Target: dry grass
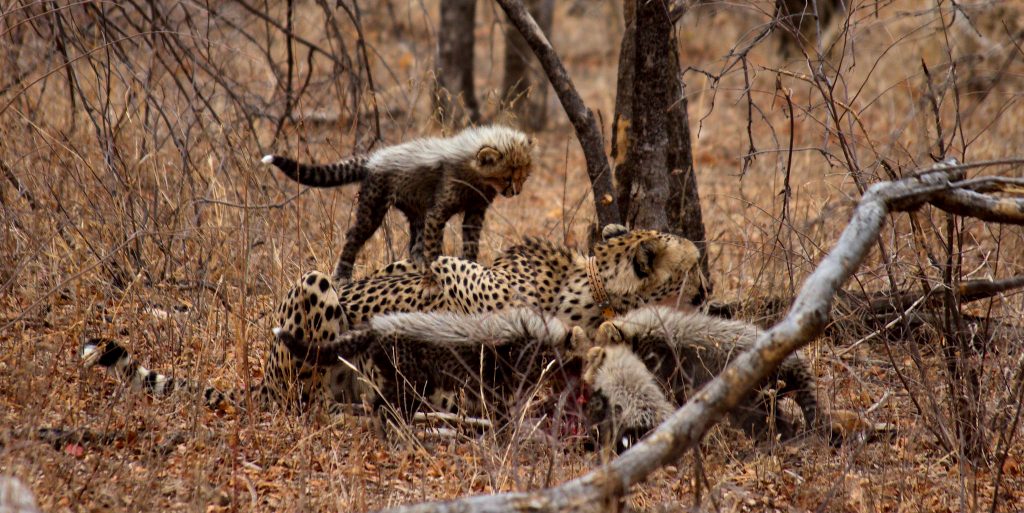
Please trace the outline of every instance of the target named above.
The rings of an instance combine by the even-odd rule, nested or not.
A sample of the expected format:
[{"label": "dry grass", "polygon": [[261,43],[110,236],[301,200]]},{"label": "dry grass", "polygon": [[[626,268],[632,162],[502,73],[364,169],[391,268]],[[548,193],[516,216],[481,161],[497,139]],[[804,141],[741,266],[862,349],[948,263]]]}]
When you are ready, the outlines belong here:
[{"label": "dry grass", "polygon": [[[232,2],[207,10],[190,4],[167,5],[160,21],[144,20],[138,9],[102,4],[63,8],[62,24],[36,4],[4,6],[2,76],[15,81],[0,90],[0,161],[23,189],[19,193],[5,175],[0,190],[0,473],[16,475],[31,486],[44,510],[365,510],[429,499],[540,487],[578,476],[599,462],[598,456],[539,441],[481,439],[432,444],[428,450],[389,447],[362,421],[330,426],[316,415],[290,416],[274,412],[216,415],[189,398],[159,402],[122,389],[101,373],[80,371],[75,353],[82,334],[118,336],[150,367],[228,386],[258,380],[275,297],[306,269],[330,270],[352,216],[354,188],[305,192],[256,163],[270,149],[321,161],[336,158],[372,141],[372,110],[363,69],[358,78],[315,53],[310,81],[294,108],[297,116],[337,116],[334,124],[284,123],[276,140],[276,116],[285,109],[286,41],[281,32]],[[1022,156],[1022,66],[1015,61],[987,95],[970,89],[968,81],[999,70],[999,62],[961,62],[955,88],[946,86],[949,59],[978,51],[961,31],[944,33],[933,3],[908,0],[857,5],[832,103],[842,115],[838,133],[819,90],[801,78],[811,73],[803,59],[783,62],[772,38],[749,53],[749,100],[740,67],[715,82],[699,71],[686,74],[697,166],[717,297],[728,300],[790,295],[838,234],[863,183],[884,179],[883,160],[898,172],[911,172],[937,152],[936,116],[928,99],[934,89],[948,154],[967,161]],[[730,428],[718,428],[706,439],[698,473],[693,456],[658,472],[629,499],[645,510],[683,510],[702,497],[701,508],[728,511],[794,510],[897,511],[989,510],[998,478],[1000,510],[1024,503],[1024,469],[1020,428],[1006,427],[1021,406],[1014,379],[1021,370],[1022,338],[1016,330],[977,333],[979,354],[958,354],[981,370],[979,405],[990,452],[973,465],[936,439],[933,429],[954,430],[939,326],[892,340],[884,336],[841,352],[868,332],[858,318],[838,318],[836,331],[809,351],[824,400],[832,406],[868,412],[868,419],[900,427],[892,441],[830,449],[818,440],[758,446]],[[365,7],[360,14],[376,88],[383,138],[390,143],[439,130],[430,120],[430,70],[437,2],[390,1]],[[484,260],[528,234],[580,245],[591,211],[582,157],[562,112],[552,105],[553,119],[540,139],[540,165],[521,198],[497,203],[484,234]],[[582,15],[559,3],[553,39],[586,101],[611,124],[619,23],[610,2],[580,2]],[[876,291],[940,281],[947,221],[942,213],[922,212],[916,238],[907,219],[894,219],[882,241],[889,265],[875,254],[850,288]],[[725,56],[761,30],[771,6],[696,8],[679,25],[683,63],[716,74],[733,61]],[[1022,273],[1022,231],[967,220],[954,227],[963,278],[1004,277]],[[327,32],[320,3],[296,5],[294,32],[359,68],[355,29],[343,10],[331,8],[344,35],[345,48]],[[500,83],[503,27],[492,3],[479,4],[477,91],[491,91]],[[39,425],[117,431],[127,437],[111,446],[55,449],[22,435]],[[403,256],[405,222],[394,216],[360,256],[364,271]],[[1009,8],[1010,14],[978,11],[974,19],[987,37],[1004,45],[1024,14]],[[1013,324],[1024,310],[1020,294],[965,306],[966,312]],[[796,116],[788,204],[782,198],[790,135],[785,89],[790,91]],[[295,91],[310,73],[306,46],[295,44]],[[756,158],[741,176],[750,106]],[[60,34],[73,65],[70,77],[54,34]],[[270,10],[274,20],[285,20],[283,5]],[[843,157],[844,137],[853,156]],[[458,238],[449,228],[449,250]]]}]

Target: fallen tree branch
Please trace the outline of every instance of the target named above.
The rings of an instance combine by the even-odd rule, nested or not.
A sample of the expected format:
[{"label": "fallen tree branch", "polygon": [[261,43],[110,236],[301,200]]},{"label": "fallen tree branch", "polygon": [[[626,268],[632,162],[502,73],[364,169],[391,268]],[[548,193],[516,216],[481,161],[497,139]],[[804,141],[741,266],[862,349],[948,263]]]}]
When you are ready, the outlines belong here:
[{"label": "fallen tree branch", "polygon": [[541,29],[520,0],[496,0],[508,17],[511,24],[518,30],[537,57],[549,79],[563,108],[572,124],[583,150],[594,196],[595,207],[600,227],[610,224],[619,223],[619,210],[612,192],[611,170],[605,152],[603,136],[592,111],[585,105],[561,61]]},{"label": "fallen tree branch", "polygon": [[866,191],[847,226],[832,250],[807,279],[786,317],[759,337],[754,347],[734,359],[722,373],[698,392],[647,438],[609,463],[583,476],[556,487],[532,492],[518,492],[393,508],[391,512],[470,512],[474,513],[520,511],[540,512],[551,511],[612,509],[617,501],[634,485],[662,466],[677,460],[700,440],[708,430],[744,397],[788,356],[820,335],[828,322],[836,293],[858,268],[879,234],[885,218],[892,212],[912,211],[939,198],[948,201],[953,184],[962,179],[963,170],[951,158],[918,175],[897,181],[877,183]]},{"label": "fallen tree branch", "polygon": [[[869,314],[886,314],[904,310],[914,303],[925,297],[933,296],[940,290],[941,284],[924,291],[918,290],[893,294],[887,293],[881,293],[866,295],[847,292],[841,294],[840,299],[851,310],[862,310]],[[975,279],[962,281],[957,288],[957,294],[961,304],[989,298],[999,294],[1024,287],[1024,276],[1013,276],[1013,277],[995,280],[989,279]]]},{"label": "fallen tree branch", "polygon": [[937,207],[947,212],[962,216],[976,218],[982,221],[1009,224],[1024,224],[1024,199],[1018,198],[998,198],[968,190],[951,190],[937,196],[931,203]]},{"label": "fallen tree branch", "polygon": [[[903,291],[866,293],[842,290],[837,293],[837,308],[861,316],[883,316],[901,313],[919,301],[930,299],[939,290],[938,286],[925,290],[911,290]],[[709,304],[709,314],[734,319],[740,311],[745,311],[749,316],[772,319],[784,312],[793,301],[793,297],[769,296],[733,302],[714,302]],[[1024,275],[998,279],[973,279],[960,282],[957,293],[961,304],[987,299],[1002,293],[1024,288]],[[925,304],[924,308],[942,305]],[[936,296],[936,301],[942,301]]]}]

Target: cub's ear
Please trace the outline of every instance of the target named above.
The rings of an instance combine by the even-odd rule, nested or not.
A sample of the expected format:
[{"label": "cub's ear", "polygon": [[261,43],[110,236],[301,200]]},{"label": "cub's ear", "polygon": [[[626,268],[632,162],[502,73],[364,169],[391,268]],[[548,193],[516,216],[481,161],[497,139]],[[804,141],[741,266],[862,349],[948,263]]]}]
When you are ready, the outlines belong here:
[{"label": "cub's ear", "polygon": [[606,321],[599,326],[595,339],[596,346],[599,347],[616,344],[620,344],[624,342],[624,336],[620,329],[611,321]]},{"label": "cub's ear", "polygon": [[584,360],[584,370],[582,378],[584,382],[592,385],[596,377],[598,370],[603,366],[606,355],[605,347],[593,347],[588,350]]},{"label": "cub's ear", "polygon": [[602,230],[602,236],[603,240],[607,241],[624,235],[628,233],[628,230],[626,226],[619,224],[610,224],[605,226]]},{"label": "cub's ear", "polygon": [[530,137],[528,141],[528,145],[530,149],[536,148],[537,144],[537,139],[534,137]]},{"label": "cub's ear", "polygon": [[569,349],[573,351],[577,351],[581,352],[585,349],[591,347],[593,344],[583,328],[579,326],[574,326],[571,331]]},{"label": "cub's ear", "polygon": [[635,274],[642,279],[646,278],[654,272],[655,263],[658,253],[658,249],[657,244],[653,241],[648,240],[639,244],[633,256],[633,266]]},{"label": "cub's ear", "polygon": [[482,167],[489,167],[495,165],[501,158],[501,153],[496,149],[489,146],[485,146],[479,150],[476,156],[477,164]]}]

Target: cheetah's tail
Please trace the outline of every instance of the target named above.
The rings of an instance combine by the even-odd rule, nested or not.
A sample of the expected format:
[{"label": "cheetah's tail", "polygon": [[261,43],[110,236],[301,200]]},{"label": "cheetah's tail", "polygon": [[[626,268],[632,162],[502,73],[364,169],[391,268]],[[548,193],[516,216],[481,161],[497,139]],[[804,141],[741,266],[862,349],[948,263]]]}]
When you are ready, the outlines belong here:
[{"label": "cheetah's tail", "polygon": [[98,365],[107,369],[110,373],[127,382],[129,386],[142,389],[156,396],[167,396],[176,390],[180,389],[195,393],[201,393],[205,404],[212,409],[220,409],[233,402],[230,393],[225,393],[212,387],[204,387],[185,379],[175,378],[152,371],[137,363],[123,346],[112,340],[100,338],[91,338],[82,345],[80,353],[84,366],[89,367]]},{"label": "cheetah's tail", "polygon": [[355,156],[332,164],[312,165],[299,163],[287,157],[272,155],[266,155],[260,160],[265,164],[271,164],[279,168],[291,179],[307,186],[324,188],[339,186],[362,181],[370,172],[366,165],[368,157],[362,156]]}]

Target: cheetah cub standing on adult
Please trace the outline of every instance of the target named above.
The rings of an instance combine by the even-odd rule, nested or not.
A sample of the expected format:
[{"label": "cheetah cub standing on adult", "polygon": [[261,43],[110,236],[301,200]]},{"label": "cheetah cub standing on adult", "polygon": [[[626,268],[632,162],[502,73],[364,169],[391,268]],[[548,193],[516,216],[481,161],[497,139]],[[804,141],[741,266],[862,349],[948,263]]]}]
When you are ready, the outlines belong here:
[{"label": "cheetah cub standing on adult", "polygon": [[522,132],[505,126],[492,125],[465,129],[453,136],[445,138],[427,137],[380,149],[368,155],[354,156],[333,164],[319,165],[301,164],[287,157],[267,155],[262,160],[279,168],[290,178],[304,185],[315,187],[333,187],[361,181],[355,224],[346,233],[346,243],[332,275],[336,284],[350,280],[358,251],[381,225],[387,211],[393,206],[398,208],[409,221],[409,256],[419,264],[428,264],[441,254],[443,243],[443,230],[447,220],[457,213],[463,213],[463,258],[477,260],[480,235],[487,209],[497,194],[509,197],[519,194],[532,169],[533,141]]}]

